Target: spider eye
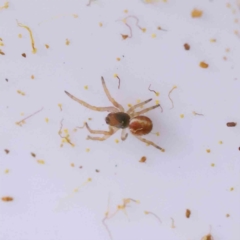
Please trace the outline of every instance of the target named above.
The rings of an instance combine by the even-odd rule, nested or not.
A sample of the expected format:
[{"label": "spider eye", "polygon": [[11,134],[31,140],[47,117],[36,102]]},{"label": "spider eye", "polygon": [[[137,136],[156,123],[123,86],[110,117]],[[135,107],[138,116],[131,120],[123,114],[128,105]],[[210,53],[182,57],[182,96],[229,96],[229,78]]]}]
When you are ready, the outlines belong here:
[{"label": "spider eye", "polygon": [[106,117],[105,120],[108,125],[110,122],[110,121],[109,117]]}]

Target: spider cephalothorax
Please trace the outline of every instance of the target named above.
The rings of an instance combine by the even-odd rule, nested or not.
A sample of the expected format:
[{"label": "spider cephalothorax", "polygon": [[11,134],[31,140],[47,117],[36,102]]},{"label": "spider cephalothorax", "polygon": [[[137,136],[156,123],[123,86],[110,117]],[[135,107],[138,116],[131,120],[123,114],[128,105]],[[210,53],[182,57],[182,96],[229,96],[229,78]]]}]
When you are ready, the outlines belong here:
[{"label": "spider cephalothorax", "polygon": [[109,131],[97,130],[91,130],[86,122],[85,125],[89,132],[93,134],[103,134],[103,137],[96,137],[88,136],[87,139],[93,140],[104,141],[115,133],[120,129],[122,129],[121,138],[124,142],[128,135],[125,131],[128,128],[133,135],[140,140],[159,149],[164,152],[165,150],[159,146],[152,142],[140,136],[150,133],[153,127],[153,124],[150,118],[142,115],[147,112],[160,106],[159,104],[153,106],[142,110],[137,112],[135,110],[140,107],[142,107],[153,99],[149,99],[143,102],[137,104],[129,108],[127,112],[125,112],[123,107],[112,98],[106,86],[106,85],[104,80],[102,76],[102,84],[105,92],[108,98],[113,105],[109,107],[96,107],[89,104],[75,97],[66,91],[65,92],[68,96],[82,105],[92,110],[99,111],[105,111],[110,112],[105,119],[106,122],[109,126]]}]

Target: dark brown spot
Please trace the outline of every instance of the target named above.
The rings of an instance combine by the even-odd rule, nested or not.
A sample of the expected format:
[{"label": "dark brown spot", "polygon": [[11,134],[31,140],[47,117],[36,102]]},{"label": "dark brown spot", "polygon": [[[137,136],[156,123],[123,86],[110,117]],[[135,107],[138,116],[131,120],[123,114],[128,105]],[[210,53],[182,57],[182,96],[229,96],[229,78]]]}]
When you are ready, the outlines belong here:
[{"label": "dark brown spot", "polygon": [[4,150],[7,155],[10,151],[7,149]]},{"label": "dark brown spot", "polygon": [[26,58],[26,54],[24,53],[21,55]]},{"label": "dark brown spot", "polygon": [[184,45],[185,50],[190,50],[190,45],[186,43]]},{"label": "dark brown spot", "polygon": [[32,157],[36,157],[36,154],[32,152],[31,151],[31,155]]},{"label": "dark brown spot", "polygon": [[229,127],[234,127],[238,124],[235,122],[228,122],[226,125]]}]

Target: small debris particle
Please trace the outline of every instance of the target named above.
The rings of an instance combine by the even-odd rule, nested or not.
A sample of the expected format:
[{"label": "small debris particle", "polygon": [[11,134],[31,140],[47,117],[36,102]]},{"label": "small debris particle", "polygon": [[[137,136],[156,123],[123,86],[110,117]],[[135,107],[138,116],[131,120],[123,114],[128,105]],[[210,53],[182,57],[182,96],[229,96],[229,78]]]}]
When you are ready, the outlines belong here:
[{"label": "small debris particle", "polygon": [[61,111],[62,111],[62,104],[59,103],[58,105]]},{"label": "small debris particle", "polygon": [[231,186],[230,191],[233,191],[235,189],[232,187]]},{"label": "small debris particle", "polygon": [[156,38],[156,34],[154,33],[152,34],[151,35],[152,38]]},{"label": "small debris particle", "polygon": [[175,108],[174,107],[174,104],[172,98],[170,97],[170,93],[171,94],[173,90],[177,88],[177,86],[173,86],[173,88],[169,91],[168,96],[168,97],[172,104],[172,108],[171,109]]},{"label": "small debris particle", "polygon": [[4,173],[6,174],[9,173],[9,169],[5,169]]},{"label": "small debris particle", "polygon": [[24,115],[23,111],[22,113],[20,113],[21,116],[25,116]]},{"label": "small debris particle", "polygon": [[8,81],[7,77],[5,80],[8,82]]},{"label": "small debris particle", "polygon": [[129,108],[132,107],[132,104],[129,103],[128,106]]},{"label": "small debris particle", "polygon": [[160,136],[160,133],[158,132],[154,133],[157,135],[155,136]]},{"label": "small debris particle", "polygon": [[24,53],[21,55],[26,58],[26,54]]},{"label": "small debris particle", "polygon": [[240,152],[240,147],[238,149]]},{"label": "small debris particle", "polygon": [[212,162],[211,167],[214,167],[216,165],[213,163]]},{"label": "small debris particle", "polygon": [[128,13],[128,10],[126,9],[125,8],[124,13]]},{"label": "small debris particle", "polygon": [[189,209],[186,209],[186,217],[189,218],[190,218],[191,212]]},{"label": "small debris particle", "polygon": [[230,214],[226,214],[226,217],[230,217]]},{"label": "small debris particle", "polygon": [[0,10],[7,9],[9,6],[9,2],[6,1],[3,6],[0,7]]},{"label": "small debris particle", "polygon": [[191,13],[192,18],[200,18],[202,16],[203,12],[202,11],[197,9],[193,9]]},{"label": "small debris particle", "polygon": [[226,6],[227,8],[231,8],[231,4],[229,3],[227,3]]},{"label": "small debris particle", "polygon": [[127,39],[127,38],[130,36],[126,35],[121,34],[123,40]]},{"label": "small debris particle", "polygon": [[190,45],[186,43],[184,45],[185,50],[190,50]]},{"label": "small debris particle", "polygon": [[156,105],[159,104],[159,100],[155,100]]},{"label": "small debris particle", "polygon": [[68,45],[70,44],[70,42],[67,38],[65,44]]},{"label": "small debris particle", "polygon": [[145,156],[141,157],[142,158],[138,161],[140,162],[142,162],[140,163],[146,162],[147,158]]},{"label": "small debris particle", "polygon": [[43,106],[41,109],[26,117],[18,122],[16,122],[17,125],[22,126],[23,123],[24,125],[25,121],[26,120],[29,118],[30,118],[36,114],[43,110]]},{"label": "small debris particle", "polygon": [[33,36],[31,29],[27,26],[22,24],[23,23],[20,23],[17,21],[18,26],[26,29],[29,33],[31,42],[32,52],[33,53],[35,54],[37,52],[37,48],[35,48],[35,44]]},{"label": "small debris particle", "polygon": [[18,37],[21,38],[22,38],[22,34],[18,34]]},{"label": "small debris particle", "polygon": [[98,173],[100,172],[98,169],[94,170]]},{"label": "small debris particle", "polygon": [[149,91],[154,92],[157,97],[158,95],[159,97],[160,93],[154,90],[150,89],[151,85],[151,83],[148,88]]},{"label": "small debris particle", "polygon": [[47,45],[46,43],[45,46],[48,50],[49,46],[48,43]]},{"label": "small debris particle", "polygon": [[200,240],[213,240],[213,238],[211,234],[209,234],[205,236]]},{"label": "small debris particle", "polygon": [[4,46],[4,44],[1,40],[0,42],[0,46]]},{"label": "small debris particle", "polygon": [[206,149],[206,152],[209,153],[212,151],[210,149]]},{"label": "small debris particle", "polygon": [[205,116],[202,114],[198,113],[194,111],[192,112],[196,117],[196,115],[201,116]]},{"label": "small debris particle", "polygon": [[223,60],[227,61],[227,57],[225,56],[224,55]]},{"label": "small debris particle", "polygon": [[45,161],[43,160],[38,160],[36,161],[40,164],[45,164]]},{"label": "small debris particle", "polygon": [[1,51],[3,50],[0,49],[0,53],[1,55],[5,55],[5,53]]},{"label": "small debris particle", "polygon": [[80,169],[84,168],[82,167],[84,166],[79,166]]},{"label": "small debris particle", "polygon": [[175,223],[174,225],[174,220],[175,219],[171,218],[172,221],[171,228],[176,228]]},{"label": "small debris particle", "polygon": [[102,27],[104,25],[100,22],[99,21],[99,26]]},{"label": "small debris particle", "polygon": [[202,68],[208,68],[209,65],[208,64],[204,62],[200,62],[199,66]]},{"label": "small debris particle", "polygon": [[180,118],[184,118],[184,114],[180,114]]},{"label": "small debris particle", "polygon": [[7,155],[10,151],[7,149],[4,150]]},{"label": "small debris particle", "polygon": [[93,119],[92,118],[88,118],[89,121]]},{"label": "small debris particle", "polygon": [[116,141],[114,142],[119,143],[119,140],[117,139],[114,140]]},{"label": "small debris particle", "polygon": [[71,167],[75,167],[74,163],[71,163],[70,165]]},{"label": "small debris particle", "polygon": [[238,124],[235,122],[228,122],[226,125],[229,127],[234,127]]},{"label": "small debris particle", "polygon": [[90,148],[88,148],[87,147],[86,152],[89,152],[90,150]]},{"label": "small debris particle", "polygon": [[223,142],[221,141],[219,141],[219,144],[223,144]]},{"label": "small debris particle", "polygon": [[88,90],[88,85],[85,85],[84,88],[86,90]]},{"label": "small debris particle", "polygon": [[226,52],[230,52],[230,49],[228,48],[225,49]]},{"label": "small debris particle", "polygon": [[47,118],[45,118],[46,123],[50,122],[49,121],[49,119]]},{"label": "small debris particle", "polygon": [[31,155],[32,157],[36,157],[36,154],[32,152],[31,151]]},{"label": "small debris particle", "polygon": [[9,196],[4,196],[6,197],[2,197],[2,201],[6,202],[13,201],[13,198]]},{"label": "small debris particle", "polygon": [[210,39],[210,42],[216,42],[218,40],[214,39]]},{"label": "small debris particle", "polygon": [[118,57],[118,58],[115,59],[118,61],[120,61],[122,59]]},{"label": "small debris particle", "polygon": [[33,75],[31,75],[31,79],[34,79],[36,77]]}]

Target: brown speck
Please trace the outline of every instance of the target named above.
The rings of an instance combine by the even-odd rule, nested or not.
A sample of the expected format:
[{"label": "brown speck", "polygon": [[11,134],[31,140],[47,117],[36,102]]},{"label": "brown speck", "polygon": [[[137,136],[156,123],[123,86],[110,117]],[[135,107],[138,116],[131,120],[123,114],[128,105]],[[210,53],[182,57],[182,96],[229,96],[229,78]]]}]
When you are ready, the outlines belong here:
[{"label": "brown speck", "polygon": [[2,197],[2,201],[9,202],[9,201],[13,201],[13,198],[9,196],[4,196],[6,197]]},{"label": "brown speck", "polygon": [[210,39],[210,42],[216,42],[218,40],[214,39]]},{"label": "brown speck", "polygon": [[5,53],[1,51],[3,50],[0,49],[0,53],[1,55],[5,55]]},{"label": "brown speck", "polygon": [[140,163],[146,162],[147,158],[145,156],[141,157],[142,158],[138,161],[140,162],[142,162]]},{"label": "brown speck", "polygon": [[80,169],[84,168],[82,167],[84,166],[79,166]]},{"label": "brown speck", "polygon": [[36,157],[36,154],[32,152],[31,151],[31,155],[32,157]]},{"label": "brown speck", "polygon": [[126,35],[121,34],[123,40],[127,39],[127,38],[130,36]]},{"label": "brown speck", "polygon": [[74,163],[69,164],[72,166],[70,167],[75,167]]},{"label": "brown speck", "polygon": [[21,55],[26,58],[26,54],[24,53]]},{"label": "brown speck", "polygon": [[31,79],[34,79],[36,77],[33,75],[31,75]]},{"label": "brown speck", "polygon": [[191,12],[192,19],[193,18],[200,18],[202,16],[203,12],[201,10],[195,9]]},{"label": "brown speck", "polygon": [[208,68],[209,65],[208,64],[204,62],[200,62],[199,66],[202,68]]},{"label": "brown speck", "polygon": [[238,149],[240,152],[240,147]]},{"label": "brown speck", "polygon": [[186,217],[189,218],[191,214],[191,211],[188,209],[186,209]]},{"label": "brown speck", "polygon": [[206,149],[206,152],[209,153],[212,151],[210,149]]},{"label": "brown speck", "polygon": [[229,127],[234,127],[238,124],[235,122],[228,122],[226,125]]},{"label": "brown speck", "polygon": [[7,149],[4,150],[7,155],[10,151]]},{"label": "brown speck", "polygon": [[98,173],[100,172],[98,169],[94,170]]},{"label": "brown speck", "polygon": [[184,45],[185,50],[190,50],[190,45],[186,43]]},{"label": "brown speck", "polygon": [[212,163],[211,166],[214,167],[215,165],[216,164]]},{"label": "brown speck", "polygon": [[226,217],[230,217],[230,214],[226,214]]},{"label": "brown speck", "polygon": [[65,44],[68,45],[70,44],[70,42],[67,38]]},{"label": "brown speck", "polygon": [[48,50],[49,46],[48,43],[47,45],[46,43],[45,46]]},{"label": "brown speck", "polygon": [[232,187],[231,186],[230,191],[233,191],[235,189]]}]

